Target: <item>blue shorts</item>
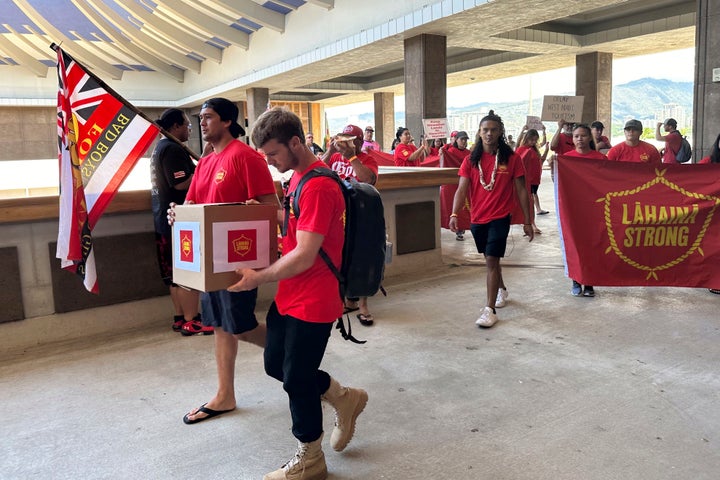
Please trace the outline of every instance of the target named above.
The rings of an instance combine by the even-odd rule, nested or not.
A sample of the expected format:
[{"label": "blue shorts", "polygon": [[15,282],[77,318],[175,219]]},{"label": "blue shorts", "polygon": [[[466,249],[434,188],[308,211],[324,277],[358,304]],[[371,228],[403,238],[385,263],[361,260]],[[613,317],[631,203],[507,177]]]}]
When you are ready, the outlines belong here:
[{"label": "blue shorts", "polygon": [[478,252],[485,255],[499,258],[504,257],[510,226],[510,216],[494,220],[484,224],[471,224],[470,229],[474,239]]},{"label": "blue shorts", "polygon": [[201,297],[202,323],[207,326],[220,327],[226,332],[232,334],[240,334],[252,330],[259,325],[254,312],[257,298],[257,289],[249,291],[237,292],[231,292],[224,290],[202,293]]}]

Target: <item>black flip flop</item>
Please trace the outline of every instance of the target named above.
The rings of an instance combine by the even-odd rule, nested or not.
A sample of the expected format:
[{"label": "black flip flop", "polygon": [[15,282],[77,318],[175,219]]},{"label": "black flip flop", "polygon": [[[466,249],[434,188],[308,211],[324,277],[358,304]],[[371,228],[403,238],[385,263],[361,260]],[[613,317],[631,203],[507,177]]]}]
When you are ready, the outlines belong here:
[{"label": "black flip flop", "polygon": [[374,318],[372,314],[364,315],[366,314],[359,313],[361,314],[357,314],[357,317],[360,322],[363,326],[369,326],[373,325],[374,321]]},{"label": "black flip flop", "polygon": [[206,416],[201,418],[197,418],[193,420],[188,419],[190,414],[186,414],[183,418],[183,422],[188,425],[198,423],[234,410],[236,409],[231,409],[218,411],[206,407],[207,403],[200,406],[195,414],[202,412],[206,414]]}]

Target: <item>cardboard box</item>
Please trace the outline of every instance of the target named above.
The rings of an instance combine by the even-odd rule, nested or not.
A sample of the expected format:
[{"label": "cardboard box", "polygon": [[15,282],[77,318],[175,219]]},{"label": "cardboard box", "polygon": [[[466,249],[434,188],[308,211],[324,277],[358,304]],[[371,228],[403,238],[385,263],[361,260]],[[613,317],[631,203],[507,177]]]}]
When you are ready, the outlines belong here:
[{"label": "cardboard box", "polygon": [[237,282],[239,278],[235,272],[236,268],[260,268],[267,267],[277,259],[277,207],[269,205],[249,205],[233,203],[205,204],[177,206],[175,210],[176,215],[173,227],[173,280],[176,284],[206,292],[221,290]]}]

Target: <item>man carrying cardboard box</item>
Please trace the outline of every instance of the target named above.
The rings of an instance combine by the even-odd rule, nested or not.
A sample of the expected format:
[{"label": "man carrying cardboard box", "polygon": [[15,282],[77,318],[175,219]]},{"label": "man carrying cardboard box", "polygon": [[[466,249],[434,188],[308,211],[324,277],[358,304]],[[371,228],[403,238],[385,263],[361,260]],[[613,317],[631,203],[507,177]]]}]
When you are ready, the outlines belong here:
[{"label": "man carrying cardboard box", "polygon": [[[329,442],[334,450],[341,451],[347,446],[354,433],[356,419],[366,405],[368,397],[364,390],[344,387],[326,373],[319,369],[334,322],[343,312],[342,300],[331,293],[339,290],[338,281],[319,254],[321,247],[336,266],[340,268],[344,238],[345,201],[336,180],[320,176],[307,181],[298,200],[301,214],[297,217],[291,211],[283,244],[283,256],[269,267],[260,270],[244,269],[236,270],[242,279],[228,290],[238,292],[251,291],[264,283],[278,281],[278,290],[267,316],[267,342],[264,354],[265,373],[282,382],[289,399],[292,422],[292,431],[298,442],[296,454],[279,469],[265,475],[264,480],[324,480],[327,476],[327,469],[321,445],[323,430],[321,399],[326,401],[335,409],[336,423]],[[266,111],[257,119],[252,133],[252,142],[263,151],[269,164],[275,166],[281,173],[294,170],[287,192],[293,192],[303,175],[315,168],[327,168],[325,164],[317,159],[304,144],[303,128],[300,119],[290,111],[277,108]]]},{"label": "man carrying cardboard box", "polygon": [[[279,206],[274,184],[268,167],[263,156],[236,138],[245,134],[244,130],[237,122],[239,112],[235,104],[225,98],[213,98],[203,104],[199,116],[201,132],[204,140],[212,145],[213,151],[199,161],[184,203],[217,203],[254,201]],[[215,327],[215,352],[218,375],[218,389],[216,395],[208,402],[190,411],[182,420],[187,424],[193,424],[233,410],[236,406],[234,383],[234,371],[239,339],[265,348],[266,328],[257,322],[254,311],[257,297],[257,288],[240,292],[218,291],[201,294],[202,320],[204,327]],[[169,221],[174,221],[174,209],[169,210]],[[202,325],[195,333],[202,334]]]}]

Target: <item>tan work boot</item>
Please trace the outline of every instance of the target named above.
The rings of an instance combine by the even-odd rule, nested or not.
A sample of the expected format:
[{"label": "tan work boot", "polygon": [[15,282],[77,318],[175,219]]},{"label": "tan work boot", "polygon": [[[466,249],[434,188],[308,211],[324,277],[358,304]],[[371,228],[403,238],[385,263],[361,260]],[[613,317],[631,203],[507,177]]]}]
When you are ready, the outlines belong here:
[{"label": "tan work boot", "polygon": [[325,480],[327,477],[327,469],[324,454],[321,447],[322,435],[318,440],[308,443],[303,443],[299,441],[296,453],[288,462],[279,469],[264,475],[263,480]]},{"label": "tan work boot", "polygon": [[359,415],[364,409],[368,400],[368,396],[367,392],[361,389],[350,388],[341,386],[335,379],[331,378],[329,388],[321,398],[327,402],[335,409],[335,425],[331,437],[331,445],[334,451],[343,451],[352,438],[354,433],[356,420]]}]

